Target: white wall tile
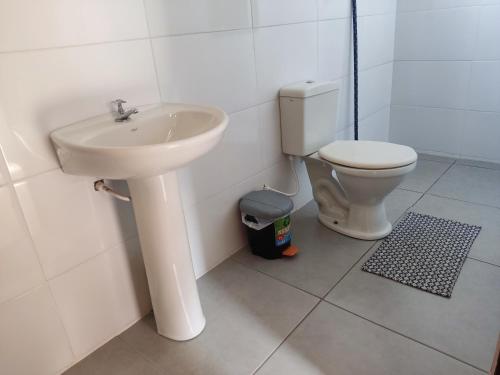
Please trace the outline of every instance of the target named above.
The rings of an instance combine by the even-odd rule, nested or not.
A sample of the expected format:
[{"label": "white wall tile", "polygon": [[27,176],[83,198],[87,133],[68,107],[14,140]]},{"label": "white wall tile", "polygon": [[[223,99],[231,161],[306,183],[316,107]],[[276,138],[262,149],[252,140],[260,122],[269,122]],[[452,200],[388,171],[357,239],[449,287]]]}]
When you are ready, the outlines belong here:
[{"label": "white wall tile", "polygon": [[319,73],[320,79],[329,80],[334,80],[344,76],[348,73],[349,69],[350,29],[350,22],[346,19],[336,19],[334,20],[322,21],[318,23]]},{"label": "white wall tile", "polygon": [[[360,72],[359,81],[359,105],[358,109],[359,119],[359,126],[367,118],[380,111],[391,104],[392,77],[393,63],[373,67]],[[354,121],[353,88],[353,76],[342,78],[340,82],[339,104],[337,126],[337,132],[340,132],[346,128],[352,128]],[[340,135],[349,139],[353,138],[344,132]],[[385,129],[380,137],[385,137]]]},{"label": "white wall tile", "polygon": [[[427,0],[421,1],[399,0],[397,21],[395,59],[429,60],[396,62],[393,79],[393,117],[391,121],[391,141],[393,135],[405,140],[413,140],[421,149],[456,156],[494,160],[497,156],[490,140],[498,134],[492,124],[496,118],[495,114],[482,113],[477,111],[500,111],[500,63],[494,60],[500,57],[500,48],[496,42],[500,33],[499,23],[500,11],[498,0]],[[419,125],[419,130],[412,129],[410,124],[416,122],[415,118],[424,123]],[[436,108],[421,108],[397,107],[398,104],[413,106],[428,106]],[[489,132],[492,138],[481,138],[480,133]],[[450,111],[446,109],[455,107],[459,111]],[[465,116],[467,108],[474,110]],[[439,127],[433,128],[431,123]]]},{"label": "white wall tile", "polygon": [[469,96],[469,108],[472,109],[484,111],[493,111],[500,112],[500,61],[493,61],[489,62],[472,62],[471,77]]},{"label": "white wall tile", "polygon": [[119,247],[95,257],[64,274],[50,281],[50,286],[58,307],[73,349],[77,357],[81,358],[98,347],[149,311],[150,307],[144,268],[137,241],[133,239],[127,243],[127,248]]},{"label": "white wall tile", "polygon": [[20,209],[17,202],[14,192],[10,186],[4,186],[0,188],[0,226],[1,230],[0,241],[0,303],[19,295],[24,292],[42,283],[44,278],[36,253],[34,249]]},{"label": "white wall tile", "polygon": [[360,69],[365,69],[377,65],[390,62],[394,59],[394,44],[395,26],[396,18],[395,14],[388,14],[360,18],[358,27],[359,43],[359,63]]},{"label": "white wall tile", "polygon": [[96,208],[92,200],[92,188],[90,179],[67,175],[55,170],[15,184],[16,191],[46,275],[50,278],[55,276],[104,250],[101,245],[98,225]]},{"label": "white wall tile", "polygon": [[251,30],[234,31],[161,38],[153,40],[154,51],[163,101],[197,103],[222,107],[225,111],[232,113],[249,107],[255,104],[256,96],[255,68]]},{"label": "white wall tile", "polygon": [[[378,111],[391,103],[392,78],[393,64],[391,63],[378,66],[360,72],[359,79],[359,118],[362,119]],[[354,120],[351,116],[351,124]]]},{"label": "white wall tile", "polygon": [[[359,107],[358,107],[359,121],[379,111],[391,103],[392,81],[393,64],[389,63],[362,70],[359,74]],[[347,127],[351,127],[354,122],[353,87],[353,75],[342,78],[338,81],[340,89],[339,96],[339,102],[337,122],[337,132]]]},{"label": "white wall tile", "polygon": [[259,117],[259,136],[258,140],[260,157],[262,161],[262,169],[267,168],[283,160],[284,153],[282,152],[281,137],[280,116],[279,101],[272,101],[263,104],[258,107]]},{"label": "white wall tile", "polygon": [[344,18],[350,17],[351,11],[351,0],[318,0],[318,15],[321,20],[327,19]]},{"label": "white wall tile", "polygon": [[[7,183],[8,179],[7,178],[8,174],[8,170],[6,164],[1,148],[0,146],[0,186],[2,186]],[[0,126],[1,128],[1,124]]]},{"label": "white wall tile", "polygon": [[339,85],[339,91],[337,121],[337,127],[336,132],[346,127],[353,122],[353,102],[354,98],[353,87],[353,76],[346,76],[339,80],[334,81]]},{"label": "white wall tile", "polygon": [[135,228],[131,228],[133,221],[126,217],[121,218],[109,196],[104,196],[94,191],[93,186],[94,179],[63,174],[59,169],[39,175],[24,181],[16,183],[15,188],[37,251],[47,277],[51,278],[86,260],[136,233]]},{"label": "white wall tile", "polygon": [[58,163],[48,136],[51,131],[79,120],[109,111],[109,102],[119,97],[126,99],[133,105],[145,104],[159,101],[149,41],[133,41],[110,44],[8,54],[0,54],[0,134],[2,146],[12,177],[16,180],[58,167]]},{"label": "white wall tile", "polygon": [[74,361],[70,346],[50,292],[48,287],[43,286],[22,297],[0,305],[0,335],[1,341],[0,360],[2,373],[6,374],[27,375],[31,374],[44,375],[52,375],[60,372]]},{"label": "white wall tile", "polygon": [[[364,118],[359,120],[358,136],[360,140],[389,141],[390,133],[390,106],[387,106],[371,114]],[[337,131],[336,136],[336,140],[354,140],[354,123],[350,123],[349,125]]]},{"label": "white wall tile", "polygon": [[500,113],[488,112],[483,112],[469,111],[466,116],[464,129],[461,138],[461,145],[460,152],[462,158],[477,158],[500,162]]},{"label": "white wall tile", "polygon": [[464,108],[467,98],[468,83],[470,74],[470,63],[461,61],[398,61],[394,63],[392,103],[398,105],[419,105],[435,107],[454,108]]},{"label": "white wall tile", "polygon": [[147,26],[142,0],[93,0],[89,1],[69,0],[3,0],[0,4],[0,51],[33,49],[60,46],[83,44],[139,38],[147,37]]},{"label": "white wall tile", "polygon": [[357,0],[357,7],[359,16],[371,15],[380,14],[391,13],[395,13],[397,5],[397,0]]},{"label": "white wall tile", "polygon": [[267,0],[251,0],[252,6],[253,24],[255,27],[276,25],[309,21],[313,21],[317,19],[317,9],[315,1],[307,0],[275,0],[271,1]]},{"label": "white wall tile", "polygon": [[251,14],[249,1],[245,0],[145,0],[146,11],[150,29],[152,36],[164,36],[168,35],[215,31],[247,28],[251,26]]},{"label": "white wall tile", "polygon": [[[94,205],[97,207],[97,211],[99,230],[99,234],[101,245],[105,250],[113,246],[137,235],[137,228],[132,205],[130,202],[126,202],[116,199],[105,193],[101,192],[98,193],[92,190],[90,196]],[[130,195],[126,181],[117,181],[105,180],[106,184],[118,192],[127,196]],[[86,179],[87,183],[87,187],[93,188],[93,184],[96,179],[95,178]]]},{"label": "white wall tile", "polygon": [[[262,181],[257,177],[253,177],[214,196],[202,201],[184,207],[185,216],[193,260],[193,264],[196,276],[200,277],[246,244],[246,234],[242,225],[238,204],[239,199],[245,194],[262,187]],[[224,238],[224,245],[222,248],[220,238]]]},{"label": "white wall tile", "polygon": [[390,139],[392,142],[399,143],[411,146],[421,151],[429,151],[443,153],[453,156],[458,156],[460,147],[460,139],[464,123],[465,112],[461,110],[453,110],[433,108],[410,107],[393,105],[391,112],[391,118]]},{"label": "white wall tile", "polygon": [[262,169],[262,164],[259,145],[259,112],[257,106],[253,108],[232,114],[223,139],[213,150],[201,158],[194,161],[188,166],[179,171],[183,201],[188,204],[200,200],[224,190],[231,186],[236,184],[257,173]]},{"label": "white wall tile", "polygon": [[254,30],[256,65],[259,96],[259,101],[264,102],[276,99],[280,88],[287,84],[303,80],[315,79],[317,75],[317,23],[303,23],[290,25],[265,28],[261,28]]},{"label": "white wall tile", "polygon": [[480,17],[476,43],[475,58],[477,60],[496,59],[500,59],[500,45],[499,41],[500,33],[500,6],[491,6],[489,7],[482,7],[480,11]]},{"label": "white wall tile", "polygon": [[349,126],[347,127],[337,131],[336,134],[336,140],[353,140],[354,138],[354,131],[353,126]]},{"label": "white wall tile", "polygon": [[457,8],[436,11],[403,13],[397,16],[395,60],[466,60],[472,57],[476,41],[476,31],[479,19],[479,8],[475,7]]},{"label": "white wall tile", "polygon": [[[263,171],[258,177],[261,179],[262,183],[282,191],[291,193],[296,191],[297,187],[295,178],[289,160],[284,160]],[[313,199],[309,176],[306,169],[304,160],[301,158],[294,158],[293,164],[299,180],[300,188],[298,194],[292,197],[295,211]]]},{"label": "white wall tile", "polygon": [[438,9],[469,6],[480,5],[482,0],[417,0],[398,0],[398,12],[404,12],[424,10]]},{"label": "white wall tile", "polygon": [[390,106],[386,106],[377,112],[367,117],[359,122],[359,139],[364,140],[383,141],[385,142],[389,140],[390,120]]}]

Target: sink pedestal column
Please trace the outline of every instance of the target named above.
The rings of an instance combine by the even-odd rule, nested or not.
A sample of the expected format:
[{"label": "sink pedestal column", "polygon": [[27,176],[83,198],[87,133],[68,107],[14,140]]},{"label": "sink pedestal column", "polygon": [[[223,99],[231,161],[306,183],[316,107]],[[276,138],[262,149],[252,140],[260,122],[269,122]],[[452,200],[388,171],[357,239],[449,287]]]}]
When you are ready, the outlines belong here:
[{"label": "sink pedestal column", "polygon": [[205,325],[205,319],[201,306],[194,273],[181,200],[175,171],[159,176],[128,180],[144,260],[158,333],[171,339],[181,341],[191,339],[201,333]]}]

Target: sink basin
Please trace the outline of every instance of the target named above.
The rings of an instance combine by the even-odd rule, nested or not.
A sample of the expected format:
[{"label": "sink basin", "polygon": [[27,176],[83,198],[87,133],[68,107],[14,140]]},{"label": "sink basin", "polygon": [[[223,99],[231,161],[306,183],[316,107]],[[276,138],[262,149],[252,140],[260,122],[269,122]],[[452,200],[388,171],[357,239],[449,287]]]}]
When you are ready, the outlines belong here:
[{"label": "sink basin", "polygon": [[129,179],[160,175],[184,165],[206,153],[218,143],[228,123],[228,117],[223,111],[214,108],[179,104],[163,104],[158,106],[141,109],[139,113],[132,116],[128,122],[116,123],[111,114],[102,115],[64,127],[53,132],[51,136],[64,172],[69,174],[100,177],[111,179]]},{"label": "sink basin", "polygon": [[64,173],[111,179],[125,179],[128,183],[149,285],[158,333],[173,340],[189,340],[201,333],[205,326],[205,320],[198,293],[177,179],[176,169],[210,151],[220,140],[228,124],[228,116],[217,108],[180,104],[162,104],[143,108],[126,122],[116,123],[111,114],[102,115],[64,127],[53,132],[51,137]]}]

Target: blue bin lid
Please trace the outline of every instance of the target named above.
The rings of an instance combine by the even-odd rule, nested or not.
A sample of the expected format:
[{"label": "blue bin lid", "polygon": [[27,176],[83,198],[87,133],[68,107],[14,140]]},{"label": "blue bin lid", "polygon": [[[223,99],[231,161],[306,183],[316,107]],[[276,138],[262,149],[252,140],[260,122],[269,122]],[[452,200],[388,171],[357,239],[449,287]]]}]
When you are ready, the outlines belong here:
[{"label": "blue bin lid", "polygon": [[263,220],[273,220],[286,215],[292,211],[293,207],[293,201],[288,197],[279,193],[267,190],[262,190],[258,191],[254,191],[247,194],[240,200],[240,209],[242,213],[250,215]]}]

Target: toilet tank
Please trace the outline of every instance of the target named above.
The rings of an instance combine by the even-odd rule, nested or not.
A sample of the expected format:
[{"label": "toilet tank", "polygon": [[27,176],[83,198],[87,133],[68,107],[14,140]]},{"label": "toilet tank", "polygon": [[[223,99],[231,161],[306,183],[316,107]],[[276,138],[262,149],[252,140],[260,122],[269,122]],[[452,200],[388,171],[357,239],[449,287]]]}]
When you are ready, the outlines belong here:
[{"label": "toilet tank", "polygon": [[327,81],[320,82],[308,81],[293,84],[283,87],[280,91],[280,104],[282,147],[285,154],[300,156],[308,155],[317,151],[322,147],[334,141],[336,129],[338,87],[336,83]]}]

